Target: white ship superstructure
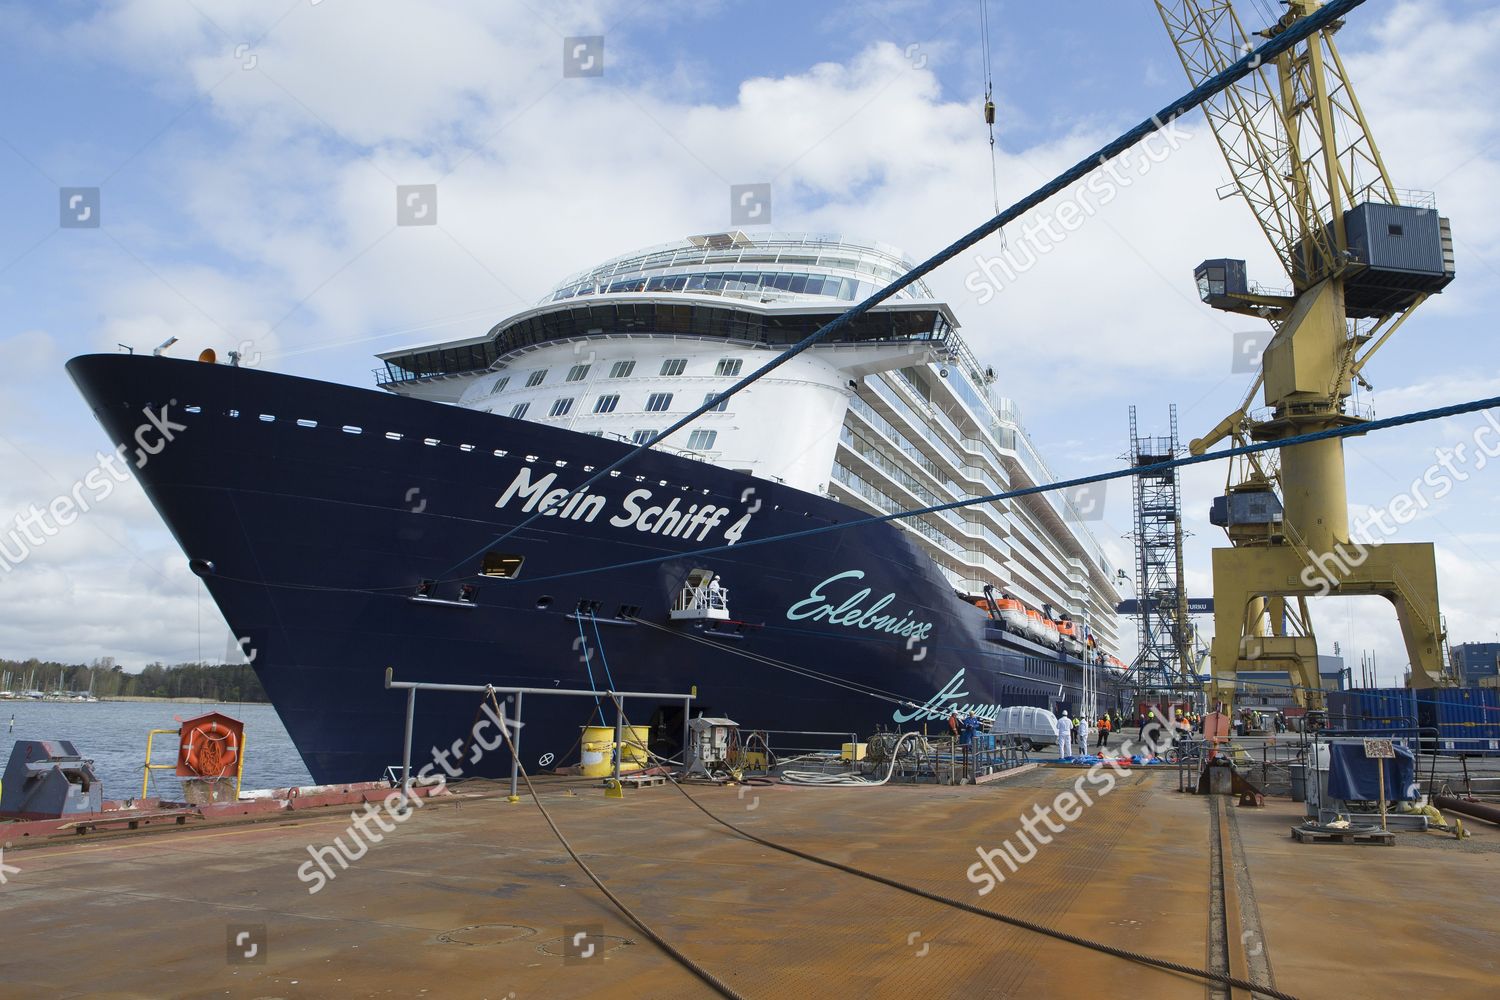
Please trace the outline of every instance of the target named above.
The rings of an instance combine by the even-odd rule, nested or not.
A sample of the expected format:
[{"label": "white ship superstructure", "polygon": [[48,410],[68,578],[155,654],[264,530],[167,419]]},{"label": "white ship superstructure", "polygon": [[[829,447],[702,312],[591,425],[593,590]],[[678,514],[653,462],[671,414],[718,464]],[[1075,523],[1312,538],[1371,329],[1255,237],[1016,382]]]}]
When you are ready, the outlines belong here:
[{"label": "white ship superstructure", "polygon": [[[729,233],[699,236],[612,260],[559,284],[537,307],[504,320],[480,337],[383,353],[379,381],[388,390],[591,434],[642,443],[912,266],[896,250],[876,243],[826,235]],[[887,513],[1055,481],[1025,432],[1014,402],[993,393],[996,382],[1020,376],[980,364],[960,337],[953,312],[920,281],[711,410],[656,447],[828,497],[859,510]],[[1053,618],[1070,617],[1087,625],[1102,652],[1118,652],[1115,573],[1077,509],[1056,491],[902,520],[958,592],[978,598],[987,584]]]}]

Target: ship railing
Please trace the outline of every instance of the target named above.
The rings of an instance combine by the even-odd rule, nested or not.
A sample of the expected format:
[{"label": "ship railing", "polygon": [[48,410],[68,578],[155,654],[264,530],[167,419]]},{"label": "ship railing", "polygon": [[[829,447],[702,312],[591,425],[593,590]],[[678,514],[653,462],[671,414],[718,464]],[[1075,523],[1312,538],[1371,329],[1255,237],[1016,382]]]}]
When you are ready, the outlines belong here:
[{"label": "ship railing", "polygon": [[372,369],[377,387],[382,387],[386,385],[416,381],[427,376],[388,366],[382,366]]}]

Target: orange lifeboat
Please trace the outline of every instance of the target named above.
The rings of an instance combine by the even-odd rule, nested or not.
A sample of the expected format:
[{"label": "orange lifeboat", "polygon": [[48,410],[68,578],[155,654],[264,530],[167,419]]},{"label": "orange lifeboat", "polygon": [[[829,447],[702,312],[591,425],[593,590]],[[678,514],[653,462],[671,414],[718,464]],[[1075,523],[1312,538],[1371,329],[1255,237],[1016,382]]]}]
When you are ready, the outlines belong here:
[{"label": "orange lifeboat", "polygon": [[1080,629],[1077,623],[1068,619],[1055,622],[1062,648],[1067,652],[1076,656],[1081,654],[1084,647],[1078,637]]},{"label": "orange lifeboat", "polygon": [[1027,613],[1023,604],[1018,600],[1007,598],[1001,598],[996,601],[1000,614],[1000,619],[1005,628],[1012,633],[1024,635],[1029,633]]}]

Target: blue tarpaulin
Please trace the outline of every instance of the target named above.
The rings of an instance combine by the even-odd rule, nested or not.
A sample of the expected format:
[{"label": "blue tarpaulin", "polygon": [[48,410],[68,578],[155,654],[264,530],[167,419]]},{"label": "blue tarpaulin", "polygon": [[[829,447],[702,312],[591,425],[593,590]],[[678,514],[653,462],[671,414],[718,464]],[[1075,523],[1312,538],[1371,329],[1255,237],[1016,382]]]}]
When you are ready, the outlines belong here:
[{"label": "blue tarpaulin", "polygon": [[[1330,762],[1328,782],[1328,796],[1333,799],[1363,801],[1372,801],[1380,799],[1378,765],[1377,760],[1365,756],[1362,743],[1335,743],[1330,746]],[[1385,796],[1387,800],[1399,801],[1416,800],[1419,795],[1416,780],[1416,764],[1413,752],[1401,744],[1394,744],[1396,757],[1385,761]]]}]

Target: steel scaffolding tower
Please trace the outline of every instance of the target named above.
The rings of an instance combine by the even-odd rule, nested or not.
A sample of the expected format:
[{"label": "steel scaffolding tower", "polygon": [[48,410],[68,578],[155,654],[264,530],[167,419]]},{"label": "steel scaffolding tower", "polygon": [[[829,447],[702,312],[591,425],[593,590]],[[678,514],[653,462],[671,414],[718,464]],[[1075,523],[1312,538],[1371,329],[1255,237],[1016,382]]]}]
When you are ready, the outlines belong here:
[{"label": "steel scaffolding tower", "polygon": [[[1140,690],[1168,692],[1184,690],[1193,685],[1193,667],[1189,651],[1190,629],[1184,585],[1180,490],[1177,468],[1134,476],[1133,505],[1135,518],[1136,580],[1140,649],[1132,673]],[[1130,406],[1130,463],[1136,468],[1170,460],[1180,454],[1176,405],[1170,405],[1170,434],[1166,436],[1139,435],[1136,406]]]}]

